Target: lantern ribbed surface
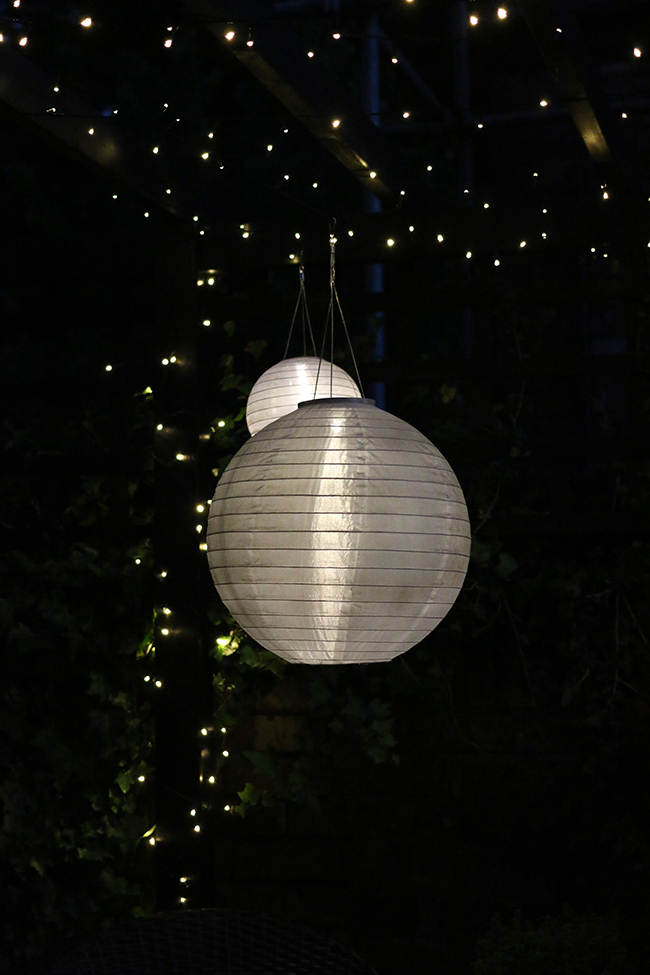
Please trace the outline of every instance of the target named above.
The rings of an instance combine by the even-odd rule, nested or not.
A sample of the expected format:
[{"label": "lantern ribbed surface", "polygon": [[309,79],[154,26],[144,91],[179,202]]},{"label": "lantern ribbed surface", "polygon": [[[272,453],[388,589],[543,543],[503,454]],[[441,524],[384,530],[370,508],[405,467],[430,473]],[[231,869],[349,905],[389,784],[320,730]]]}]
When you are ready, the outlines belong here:
[{"label": "lantern ribbed surface", "polygon": [[470,529],[464,496],[452,469],[437,448],[415,428],[364,399],[312,400],[264,429],[240,449],[223,473],[211,504],[207,533],[208,558],[213,580],[221,597],[237,622],[260,644],[288,661],[318,664],[356,663],[388,660],[420,642],[446,616],[463,584],[469,559]]},{"label": "lantern ribbed surface", "polygon": [[302,356],[283,360],[270,368],[257,380],[252,389],[247,403],[246,420],[250,434],[255,435],[268,424],[297,409],[300,402],[315,399],[338,397],[361,397],[361,392],[351,377],[341,368],[317,357]]}]

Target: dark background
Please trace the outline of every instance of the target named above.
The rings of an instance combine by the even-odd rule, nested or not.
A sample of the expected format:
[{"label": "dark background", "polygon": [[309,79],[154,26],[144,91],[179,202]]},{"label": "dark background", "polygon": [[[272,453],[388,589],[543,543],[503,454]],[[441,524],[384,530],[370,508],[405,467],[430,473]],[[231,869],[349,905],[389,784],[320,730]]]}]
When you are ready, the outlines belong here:
[{"label": "dark background", "polygon": [[[579,2],[574,9],[590,68],[588,91],[609,140],[606,158],[590,157],[525,18],[515,5],[501,21],[488,3],[323,3],[233,8],[261,46],[270,24],[296,33],[353,100],[366,97],[369,36],[381,25],[380,127],[388,191],[380,213],[357,178],[235,58],[190,5],[27,3],[2,3],[0,162],[3,465],[0,723],[0,914],[4,956],[12,974],[43,972],[72,945],[121,919],[161,909],[212,906],[265,911],[333,934],[363,954],[380,973],[470,972],[491,917],[561,918],[580,951],[579,918],[589,917],[627,952],[626,971],[645,972],[649,901],[648,462],[648,134],[647,3]],[[326,309],[331,218],[337,221],[337,282],[367,391],[432,439],[453,465],[467,498],[474,532],[467,584],[449,616],[425,642],[389,664],[327,668],[287,665],[253,645],[228,616],[212,587],[200,541],[216,474],[247,437],[242,408],[254,380],[282,356],[298,291],[297,260],[302,252],[312,319],[320,337]],[[279,48],[289,77],[297,70],[288,42]],[[87,146],[90,126],[104,141],[94,160]],[[340,328],[335,360],[352,369]],[[430,93],[399,67],[406,58]],[[375,336],[383,322],[385,353],[379,356]],[[604,952],[588,971],[605,971]],[[461,38],[470,13],[480,20]]]}]

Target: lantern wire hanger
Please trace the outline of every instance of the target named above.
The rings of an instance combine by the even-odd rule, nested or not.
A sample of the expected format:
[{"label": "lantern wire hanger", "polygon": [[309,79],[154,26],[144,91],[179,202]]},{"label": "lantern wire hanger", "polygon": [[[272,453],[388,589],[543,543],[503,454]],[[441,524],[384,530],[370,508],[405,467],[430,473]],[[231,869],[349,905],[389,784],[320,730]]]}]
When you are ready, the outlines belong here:
[{"label": "lantern wire hanger", "polygon": [[330,261],[329,280],[330,294],[329,303],[318,366],[313,398],[316,399],[320,371],[324,358],[324,353],[328,332],[330,337],[330,399],[333,395],[334,342],[335,307],[338,309],[356,374],[357,383],[362,397],[365,396],[355,355],[336,286],[335,272],[336,222],[336,218],[331,218],[329,239],[330,247]]},{"label": "lantern wire hanger", "polygon": [[305,276],[301,250],[299,272],[299,278],[300,282],[299,291],[291,323],[284,353],[283,360],[287,358],[295,322],[300,309],[301,316],[303,347],[303,356],[307,356],[307,334],[308,332],[314,357],[317,356],[316,346],[309,313],[305,288]]}]

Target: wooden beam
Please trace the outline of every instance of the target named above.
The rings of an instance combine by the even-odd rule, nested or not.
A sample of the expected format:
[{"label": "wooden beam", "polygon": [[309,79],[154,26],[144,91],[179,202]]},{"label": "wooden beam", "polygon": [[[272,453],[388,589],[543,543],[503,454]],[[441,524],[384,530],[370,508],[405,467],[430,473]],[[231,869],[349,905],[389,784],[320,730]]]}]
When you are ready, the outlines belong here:
[{"label": "wooden beam", "polygon": [[[338,77],[316,57],[310,58],[298,34],[274,12],[272,6],[259,0],[182,0],[225,48],[281,102],[362,185],[387,206],[395,206],[401,202],[400,191],[409,185],[417,185],[417,176],[408,170],[382,134],[342,88]],[[252,47],[247,44],[251,24],[254,28]]]},{"label": "wooden beam", "polygon": [[216,201],[202,191],[200,198],[193,190],[195,182],[188,173],[177,173],[162,156],[152,154],[151,144],[145,144],[145,132],[138,138],[127,130],[116,115],[105,116],[65,87],[56,92],[54,79],[23,55],[5,44],[0,44],[0,103],[10,110],[15,119],[48,137],[59,146],[123,182],[157,206],[175,216],[190,219],[196,213],[208,218],[218,212]]},{"label": "wooden beam", "polygon": [[[608,99],[588,50],[587,45],[570,0],[517,0],[534,39],[567,106],[570,115],[590,155],[605,182],[616,181],[635,194],[648,196],[645,173],[630,146],[625,142],[620,121],[611,110]],[[617,16],[614,9],[611,16]]]}]

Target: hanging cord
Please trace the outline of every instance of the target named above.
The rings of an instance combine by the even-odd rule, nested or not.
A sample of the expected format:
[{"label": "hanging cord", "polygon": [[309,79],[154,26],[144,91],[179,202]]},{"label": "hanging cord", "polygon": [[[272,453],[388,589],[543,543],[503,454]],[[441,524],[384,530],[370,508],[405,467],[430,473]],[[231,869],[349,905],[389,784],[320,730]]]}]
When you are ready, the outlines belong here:
[{"label": "hanging cord", "polygon": [[335,273],[335,248],[337,240],[335,235],[336,227],[336,219],[332,218],[330,226],[330,296],[325,328],[313,397],[316,400],[316,395],[321,365],[323,358],[326,340],[329,326],[330,342],[330,399],[333,395],[334,336],[334,315],[335,307],[338,309],[354,367],[358,386],[363,399],[364,392],[356,359],[336,286]]},{"label": "hanging cord", "polygon": [[294,326],[299,308],[301,313],[303,344],[303,355],[307,357],[307,331],[308,331],[314,358],[317,355],[315,341],[309,314],[306,295],[304,268],[301,254],[301,262],[299,268],[299,275],[300,283],[298,296],[294,310],[284,354],[283,359],[287,358],[289,348],[292,336]]}]

